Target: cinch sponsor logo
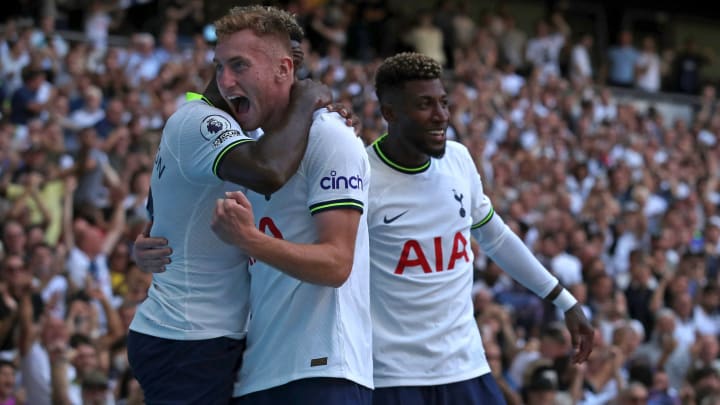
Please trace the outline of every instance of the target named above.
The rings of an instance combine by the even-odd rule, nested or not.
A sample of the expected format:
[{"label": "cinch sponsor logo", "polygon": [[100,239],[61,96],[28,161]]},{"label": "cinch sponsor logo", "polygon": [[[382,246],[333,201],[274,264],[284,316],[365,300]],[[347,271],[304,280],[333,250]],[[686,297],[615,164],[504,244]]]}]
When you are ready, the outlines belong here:
[{"label": "cinch sponsor logo", "polygon": [[320,181],[320,185],[322,189],[326,190],[331,189],[335,190],[338,189],[356,189],[363,190],[363,182],[362,178],[358,175],[348,177],[344,176],[338,176],[336,171],[333,170],[330,172],[330,176],[323,177]]}]

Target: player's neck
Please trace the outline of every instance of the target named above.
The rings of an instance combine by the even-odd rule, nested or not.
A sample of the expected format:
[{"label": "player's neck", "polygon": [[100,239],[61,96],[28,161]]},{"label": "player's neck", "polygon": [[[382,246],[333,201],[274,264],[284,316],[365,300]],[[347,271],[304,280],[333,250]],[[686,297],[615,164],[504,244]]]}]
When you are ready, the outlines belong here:
[{"label": "player's neck", "polygon": [[379,146],[384,155],[394,163],[407,168],[414,168],[423,166],[430,160],[430,156],[420,151],[413,145],[400,136],[393,136],[391,131],[389,131],[387,136],[382,140]]}]

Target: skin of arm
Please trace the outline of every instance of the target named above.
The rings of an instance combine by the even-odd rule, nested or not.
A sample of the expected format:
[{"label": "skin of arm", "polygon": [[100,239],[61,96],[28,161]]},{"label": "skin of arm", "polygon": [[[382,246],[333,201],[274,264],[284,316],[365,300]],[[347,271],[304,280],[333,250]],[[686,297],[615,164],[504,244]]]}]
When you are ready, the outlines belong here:
[{"label": "skin of arm", "polygon": [[7,285],[3,280],[0,284],[0,298],[4,301],[5,305],[9,312],[3,319],[0,319],[0,337],[4,339],[7,338],[7,335],[12,332],[13,328],[18,317],[18,304],[13,297],[9,293],[7,289]]},{"label": "skin of arm", "polygon": [[124,336],[125,332],[119,314],[110,301],[105,295],[100,288],[92,287],[89,292],[91,297],[99,301],[106,316],[107,324],[107,333],[98,339],[98,344],[100,348],[109,348],[113,342]]},{"label": "skin of arm", "polygon": [[[307,146],[307,137],[312,121],[313,111],[330,103],[332,96],[328,88],[308,80],[295,81],[292,90],[291,99],[284,121],[276,131],[267,132],[256,142],[247,142],[232,149],[222,160],[218,168],[218,174],[223,179],[249,188],[259,193],[268,194],[275,192],[296,172]],[[203,94],[216,106],[232,114],[224,99],[220,96],[215,78],[212,79]]]},{"label": "skin of arm", "polygon": [[75,241],[73,229],[73,222],[74,218],[73,213],[73,194],[77,186],[77,180],[72,176],[65,179],[64,186],[62,223],[63,225],[63,234],[65,246],[69,249],[73,248],[75,245]]},{"label": "skin of arm", "polygon": [[30,293],[28,292],[22,295],[19,299],[18,305],[19,323],[20,328],[19,333],[18,348],[21,356],[25,356],[29,351],[37,336],[35,330],[35,326],[33,322],[33,311],[31,297]]},{"label": "skin of arm", "polygon": [[49,348],[49,353],[51,369],[51,379],[52,403],[60,405],[70,405],[71,403],[68,393],[68,389],[69,383],[67,373],[67,362],[68,364],[66,349],[58,346],[56,347]]},{"label": "skin of arm", "polygon": [[122,236],[125,229],[126,221],[126,212],[122,203],[122,199],[118,199],[114,204],[113,211],[110,224],[110,228],[107,233],[102,246],[102,252],[107,255],[109,255]]},{"label": "skin of arm", "polygon": [[501,378],[496,378],[496,382],[506,401],[507,405],[522,405],[522,400],[520,396],[516,391],[512,389],[504,378],[500,377]]},{"label": "skin of arm", "polygon": [[[240,248],[256,259],[267,263],[293,277],[310,283],[334,287],[340,287],[348,278],[352,268],[356,236],[361,212],[349,209],[341,209],[322,212],[313,216],[318,230],[318,241],[313,244],[297,244],[270,236],[263,233],[255,227],[251,204],[242,192],[231,192],[226,194],[227,198],[217,201],[213,220],[212,228],[221,239]],[[277,251],[282,251],[284,255],[278,255]]]}]

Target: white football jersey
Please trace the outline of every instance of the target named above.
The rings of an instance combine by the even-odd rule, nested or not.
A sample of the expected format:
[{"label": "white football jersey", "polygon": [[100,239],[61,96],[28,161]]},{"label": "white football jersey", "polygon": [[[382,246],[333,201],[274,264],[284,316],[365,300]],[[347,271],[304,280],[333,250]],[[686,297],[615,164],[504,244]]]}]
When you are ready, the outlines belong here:
[{"label": "white football jersey", "polygon": [[151,180],[151,197],[147,205],[154,222],[150,235],[166,237],[173,250],[171,261],[164,273],[154,274],[147,298],[139,307],[130,327],[134,331],[167,339],[190,340],[210,339],[223,336],[240,339],[245,336],[249,307],[248,257],[239,249],[220,240],[210,228],[216,200],[223,197],[226,191],[242,189],[240,186],[221,180],[216,172],[219,163],[225,154],[239,144],[251,141],[230,115],[200,100],[194,100],[184,104],[167,120],[156,157]]},{"label": "white football jersey", "polygon": [[328,113],[323,109],[315,112],[306,151],[297,172],[280,190],[269,196],[248,192],[258,227],[267,234],[300,244],[311,244],[317,242],[317,229],[312,215],[330,209],[354,209],[362,211],[355,247],[353,268],[347,281],[339,289],[300,281],[262,262],[252,262],[249,268],[251,279],[251,316],[247,338],[247,346],[234,395],[238,396],[279,386],[295,380],[314,377],[330,377],[347,379],[372,389],[372,337],[369,304],[369,267],[366,210],[370,168],[363,144],[337,114]]},{"label": "white football jersey", "polygon": [[466,380],[490,372],[474,316],[471,295],[473,279],[473,255],[470,244],[470,228],[481,226],[493,215],[493,207],[485,195],[477,170],[466,148],[457,142],[448,141],[445,155],[440,159],[433,158],[421,168],[405,168],[391,161],[377,148],[382,138],[367,148],[373,177],[369,192],[368,221],[370,240],[371,305],[373,324],[374,383],[376,387],[438,385]]}]

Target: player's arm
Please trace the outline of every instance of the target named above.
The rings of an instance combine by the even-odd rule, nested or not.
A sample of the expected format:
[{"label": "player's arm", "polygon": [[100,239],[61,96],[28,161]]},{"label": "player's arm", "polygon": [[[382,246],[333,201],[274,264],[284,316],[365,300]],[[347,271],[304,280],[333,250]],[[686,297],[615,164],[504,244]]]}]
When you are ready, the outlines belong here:
[{"label": "player's arm", "polygon": [[469,152],[464,148],[467,174],[471,176],[472,186],[472,214],[474,222],[471,228],[472,235],[486,254],[515,280],[542,298],[551,302],[564,313],[565,322],[571,334],[572,342],[575,350],[574,359],[576,363],[585,361],[591,353],[594,334],[594,330],[585,316],[580,304],[537,259],[518,236],[509,228],[494,210],[490,200],[484,192],[482,182]]},{"label": "player's arm", "polygon": [[227,198],[217,201],[212,227],[216,234],[226,242],[235,245],[256,259],[264,262],[280,270],[293,277],[306,282],[334,287],[340,287],[350,275],[353,264],[356,236],[362,212],[358,209],[344,208],[325,211],[315,214],[314,218],[318,233],[318,241],[312,244],[298,244],[267,235],[256,228],[251,205],[242,192],[229,192]]},{"label": "player's arm", "polygon": [[477,240],[484,252],[515,280],[539,296],[551,302],[564,312],[566,324],[571,334],[575,351],[575,362],[584,362],[591,352],[594,333],[592,326],[586,318],[579,303],[537,259],[522,241],[491,208],[489,213],[479,222],[473,226],[473,235]]},{"label": "player's arm", "polygon": [[[275,130],[266,132],[258,141],[241,143],[225,154],[219,162],[216,173],[220,178],[249,188],[259,193],[270,194],[278,190],[297,170],[307,145],[307,138],[312,121],[312,115],[315,110],[330,103],[333,97],[328,86],[309,80],[298,80],[293,85],[289,107],[283,121]],[[206,95],[217,91],[214,78],[206,91]],[[219,99],[216,95],[213,100]],[[219,107],[219,103],[214,103]]]}]

